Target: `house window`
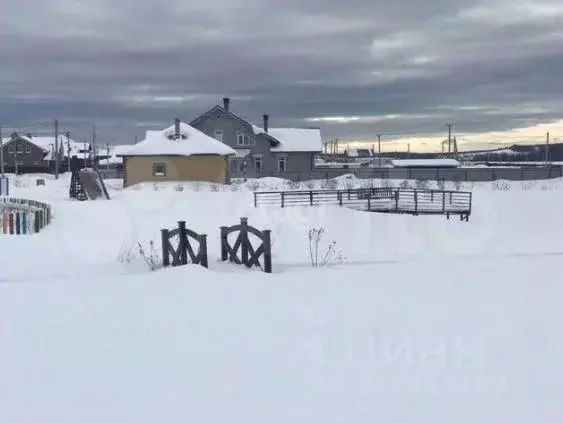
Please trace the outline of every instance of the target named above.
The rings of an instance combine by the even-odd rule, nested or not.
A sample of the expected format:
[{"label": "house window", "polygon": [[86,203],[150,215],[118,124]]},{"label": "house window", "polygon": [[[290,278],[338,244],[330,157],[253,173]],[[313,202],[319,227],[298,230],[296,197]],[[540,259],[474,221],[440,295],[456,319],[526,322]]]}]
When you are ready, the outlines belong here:
[{"label": "house window", "polygon": [[166,176],[166,164],[162,163],[153,163],[153,176]]},{"label": "house window", "polygon": [[14,144],[12,144],[14,143],[10,144],[8,148],[8,152],[12,154],[14,153]]},{"label": "house window", "polygon": [[254,145],[254,140],[245,134],[241,132],[237,132],[237,145],[242,146]]},{"label": "house window", "polygon": [[253,157],[254,159],[254,165],[255,171],[259,172],[263,170],[263,164],[262,157],[261,155],[257,155]]},{"label": "house window", "polygon": [[16,146],[16,152],[17,154],[21,154],[25,152],[24,149],[25,148],[23,144],[21,143],[17,143]]},{"label": "house window", "polygon": [[31,152],[31,147],[28,143],[25,147],[25,152],[28,154],[32,153]]},{"label": "house window", "polygon": [[287,169],[287,157],[285,156],[278,156],[278,170],[281,172],[285,172]]},{"label": "house window", "polygon": [[217,129],[216,131],[215,129],[215,134],[214,138],[219,141],[222,142],[223,142],[223,130]]}]

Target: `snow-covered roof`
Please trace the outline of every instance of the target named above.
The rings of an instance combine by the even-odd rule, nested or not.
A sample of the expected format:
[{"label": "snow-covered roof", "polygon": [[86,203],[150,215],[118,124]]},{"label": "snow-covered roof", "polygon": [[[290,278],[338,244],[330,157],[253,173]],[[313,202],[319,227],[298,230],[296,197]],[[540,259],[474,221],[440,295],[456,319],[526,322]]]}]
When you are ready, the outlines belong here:
[{"label": "snow-covered roof", "polygon": [[392,167],[459,167],[460,163],[454,159],[403,159],[399,160],[391,160]]},{"label": "snow-covered roof", "polygon": [[180,138],[176,139],[172,138],[175,133],[175,126],[173,125],[161,131],[147,131],[146,138],[142,141],[133,145],[125,151],[116,156],[143,156],[164,155],[181,156],[204,155],[235,155],[235,150],[223,143],[211,137],[183,122],[180,122]]},{"label": "snow-covered roof", "polygon": [[[45,160],[52,160],[52,154],[55,148],[55,136],[39,136],[18,134],[18,139],[27,141],[35,145],[41,149],[46,153]],[[66,136],[60,135],[59,138],[59,149],[62,146],[65,156],[71,157],[74,155],[78,156],[84,153],[82,152],[89,149],[89,143],[79,143],[69,138],[67,140]],[[3,144],[6,145],[13,141],[12,137],[3,138]]]},{"label": "snow-covered roof", "polygon": [[[320,129],[316,128],[268,128],[268,135],[279,141],[279,145],[271,147],[271,151],[278,152],[322,152],[322,141]],[[266,133],[264,129],[252,124],[253,131],[256,135]]]}]

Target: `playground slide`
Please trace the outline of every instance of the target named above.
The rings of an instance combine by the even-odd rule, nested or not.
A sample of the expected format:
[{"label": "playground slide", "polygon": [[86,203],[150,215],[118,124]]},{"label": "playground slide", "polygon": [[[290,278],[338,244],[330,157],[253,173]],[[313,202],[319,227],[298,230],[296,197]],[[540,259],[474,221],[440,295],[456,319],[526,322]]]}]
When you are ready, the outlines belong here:
[{"label": "playground slide", "polygon": [[110,200],[109,194],[103,181],[100,175],[96,170],[90,169],[84,169],[79,172],[79,179],[89,201],[90,200],[95,200],[103,198]]}]

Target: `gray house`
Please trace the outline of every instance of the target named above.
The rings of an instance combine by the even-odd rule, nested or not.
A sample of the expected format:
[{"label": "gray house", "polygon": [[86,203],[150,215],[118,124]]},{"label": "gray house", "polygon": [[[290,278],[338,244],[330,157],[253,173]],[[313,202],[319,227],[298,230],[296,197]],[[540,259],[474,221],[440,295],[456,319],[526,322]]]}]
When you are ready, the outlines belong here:
[{"label": "gray house", "polygon": [[306,172],[314,168],[314,156],[322,151],[322,140],[319,128],[269,128],[269,115],[263,115],[262,127],[257,126],[233,113],[230,109],[230,98],[224,98],[222,106],[218,105],[193,120],[190,125],[204,133],[222,142],[235,149],[236,155],[230,159],[230,173],[232,177],[240,177],[283,176],[293,172]]},{"label": "gray house", "polygon": [[21,135],[14,132],[11,136],[2,140],[2,144],[4,163],[8,171],[14,172],[18,169],[18,173],[28,171],[31,169],[36,169],[39,171],[45,171],[49,168],[49,164],[45,157],[51,152],[48,147],[39,145],[32,141],[31,135]]},{"label": "gray house", "polygon": [[[2,139],[2,147],[5,167],[8,172],[16,172],[20,173],[35,172],[47,172],[54,167],[54,163],[56,159],[55,148],[55,140],[54,136],[35,136],[31,134],[26,134],[12,133],[10,137]],[[59,150],[59,159],[62,167],[72,155],[82,156],[88,151],[89,145],[78,143],[67,137],[59,136],[58,148]]]}]

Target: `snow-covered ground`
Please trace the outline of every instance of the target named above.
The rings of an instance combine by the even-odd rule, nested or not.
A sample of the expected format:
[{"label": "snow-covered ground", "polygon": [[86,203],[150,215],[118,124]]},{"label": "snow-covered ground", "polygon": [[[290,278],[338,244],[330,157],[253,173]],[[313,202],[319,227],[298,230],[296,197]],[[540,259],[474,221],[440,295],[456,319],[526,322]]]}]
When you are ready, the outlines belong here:
[{"label": "snow-covered ground", "polygon": [[[473,191],[473,214],[468,223],[437,216],[395,216],[361,212],[335,206],[292,208],[253,208],[252,189],[298,188],[273,178],[227,187],[204,184],[147,185],[122,191],[119,181],[108,181],[111,201],[77,202],[68,200],[68,175],[56,181],[46,175],[46,186],[35,186],[35,177],[23,176],[12,182],[12,195],[51,203],[54,215],[52,224],[36,236],[0,236],[0,421],[8,423],[49,422],[347,422],[553,422],[562,420],[563,356],[561,264],[563,257],[562,195],[563,181],[467,184],[460,188]],[[174,228],[177,220],[185,220],[192,230],[208,234],[209,270],[194,266],[150,272],[135,243],[159,242],[160,228]],[[273,275],[219,262],[219,226],[236,224],[243,215],[257,228],[273,230]],[[318,227],[326,228],[321,251],[333,240],[346,260],[326,268],[311,268],[306,231]],[[340,187],[379,185],[381,181],[360,181],[344,176],[336,181]],[[303,183],[300,188],[322,188],[326,182]]]}]

